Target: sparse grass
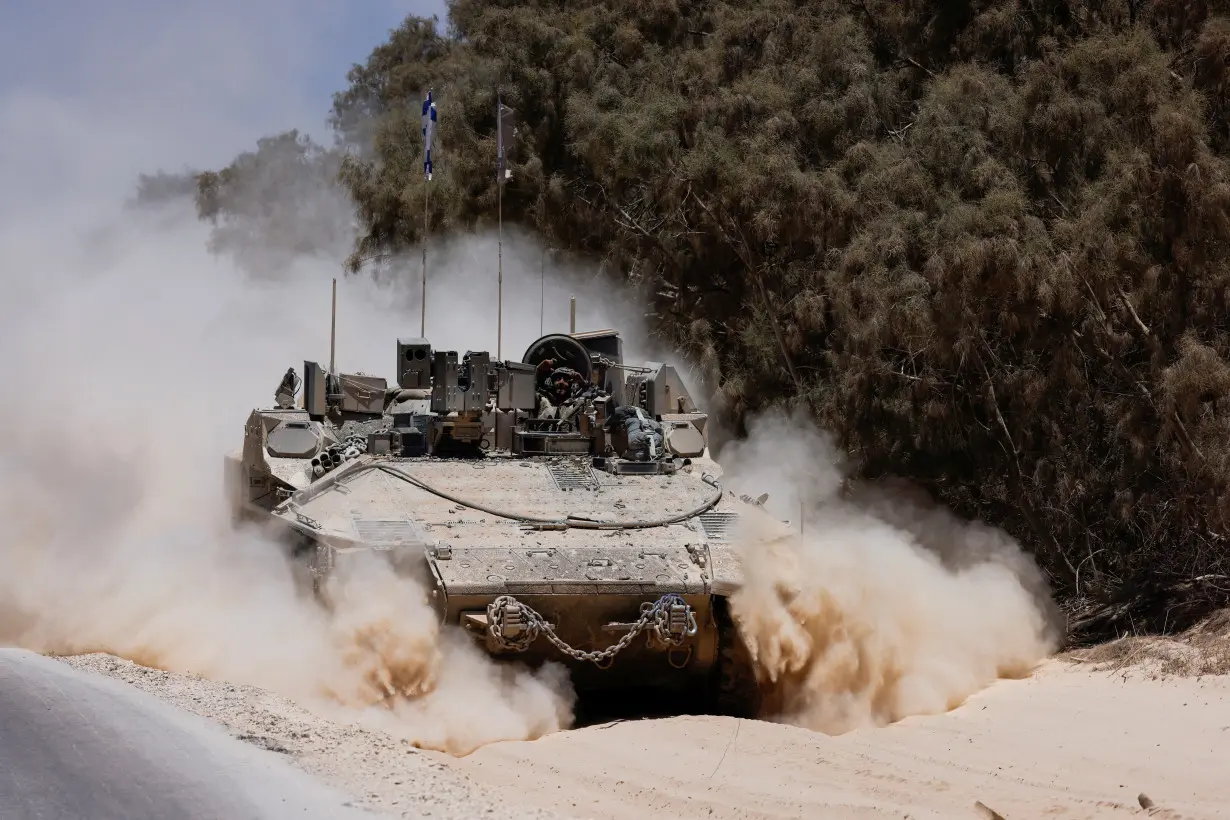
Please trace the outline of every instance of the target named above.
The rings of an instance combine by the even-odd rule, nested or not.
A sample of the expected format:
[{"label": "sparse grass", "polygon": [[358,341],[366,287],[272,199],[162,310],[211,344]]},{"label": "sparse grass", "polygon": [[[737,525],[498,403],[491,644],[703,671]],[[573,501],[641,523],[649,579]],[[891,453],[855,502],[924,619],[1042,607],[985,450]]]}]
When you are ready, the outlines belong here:
[{"label": "sparse grass", "polygon": [[1152,678],[1179,677],[1192,677],[1230,674],[1230,610],[1221,610],[1182,633],[1172,636],[1128,636],[1092,647],[1073,650],[1063,653],[1058,657],[1069,662],[1087,665],[1099,671],[1135,671]]}]

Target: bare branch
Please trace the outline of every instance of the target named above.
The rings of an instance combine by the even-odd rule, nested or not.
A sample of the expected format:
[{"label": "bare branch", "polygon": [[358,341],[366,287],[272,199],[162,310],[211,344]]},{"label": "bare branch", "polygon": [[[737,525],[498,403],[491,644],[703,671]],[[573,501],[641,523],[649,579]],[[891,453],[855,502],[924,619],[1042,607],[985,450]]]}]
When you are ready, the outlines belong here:
[{"label": "bare branch", "polygon": [[1137,313],[1128,297],[1120,287],[1116,289],[1123,303],[1143,333],[1147,336],[1150,334],[1150,330],[1141,319]]}]

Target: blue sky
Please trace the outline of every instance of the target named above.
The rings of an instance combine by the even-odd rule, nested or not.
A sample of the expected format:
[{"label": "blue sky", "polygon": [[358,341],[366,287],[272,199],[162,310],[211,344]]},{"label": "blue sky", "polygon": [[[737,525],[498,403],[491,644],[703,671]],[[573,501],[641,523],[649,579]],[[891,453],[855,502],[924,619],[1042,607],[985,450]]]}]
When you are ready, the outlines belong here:
[{"label": "blue sky", "polygon": [[363,62],[374,47],[387,39],[389,30],[397,26],[410,14],[427,17],[434,15],[438,16],[440,29],[444,30],[447,24],[447,12],[444,0],[420,0],[416,2],[356,2],[347,13],[341,15],[338,26],[327,33],[328,51],[320,55],[320,60],[304,79],[312,93],[320,93],[324,108],[330,104],[332,93],[344,87],[346,73],[355,62]]},{"label": "blue sky", "polygon": [[126,187],[137,171],[155,168],[214,167],[251,147],[260,136],[296,127],[321,137],[333,92],[344,88],[347,69],[364,59],[409,14],[446,16],[445,0],[118,0],[0,0],[0,173],[7,181],[0,202],[37,195],[51,183],[99,193]]},{"label": "blue sky", "polygon": [[[292,51],[310,49],[310,60],[294,54],[298,73],[287,76],[297,87],[291,92],[315,103],[322,112],[329,106],[330,95],[344,85],[346,72],[353,63],[360,62],[409,14],[438,15],[442,26],[447,22],[445,0],[366,0],[290,3],[267,0],[204,2],[197,0],[103,0],[0,0],[0,95],[21,88],[72,94],[117,57],[122,43],[136,33],[148,39],[164,38],[169,46],[192,36],[193,29],[208,29],[212,23],[248,17],[253,25],[249,34]],[[174,58],[170,49],[161,56]]]}]

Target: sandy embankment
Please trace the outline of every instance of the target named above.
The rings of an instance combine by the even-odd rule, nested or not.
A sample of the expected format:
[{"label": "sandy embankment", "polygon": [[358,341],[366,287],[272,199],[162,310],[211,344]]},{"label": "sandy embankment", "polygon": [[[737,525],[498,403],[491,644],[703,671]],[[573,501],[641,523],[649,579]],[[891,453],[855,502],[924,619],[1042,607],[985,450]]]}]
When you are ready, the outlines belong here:
[{"label": "sandy embankment", "polygon": [[[389,736],[325,721],[259,690],[150,671],[99,655],[68,659],[71,664],[121,678],[223,724],[234,733],[288,755],[323,780],[362,796],[366,805],[406,817],[475,817],[497,809],[502,816],[737,818],[991,818],[978,802],[1008,820],[1042,817],[1075,818],[1155,817],[1205,819],[1230,817],[1230,676],[1150,678],[1139,668],[1101,670],[1052,659],[1029,679],[998,682],[947,714],[906,719],[886,728],[861,729],[835,737],[785,725],[705,716],[609,723],[550,735],[536,741],[494,743],[464,758],[414,750]],[[1150,812],[1140,806],[1141,793],[1155,806]]]},{"label": "sandy embankment", "polygon": [[859,730],[834,737],[787,726],[703,717],[612,724],[552,735],[531,743],[501,743],[485,747],[455,766],[476,781],[534,805],[592,817],[635,818],[647,816],[757,818],[934,818],[993,817],[977,801],[1006,818],[1108,818],[1147,815],[1137,797],[1143,793],[1156,806],[1153,817],[1230,818],[1230,677],[1146,679],[1139,672],[1099,671],[1051,660],[1030,679],[998,682],[947,715],[908,718],[887,728]]}]

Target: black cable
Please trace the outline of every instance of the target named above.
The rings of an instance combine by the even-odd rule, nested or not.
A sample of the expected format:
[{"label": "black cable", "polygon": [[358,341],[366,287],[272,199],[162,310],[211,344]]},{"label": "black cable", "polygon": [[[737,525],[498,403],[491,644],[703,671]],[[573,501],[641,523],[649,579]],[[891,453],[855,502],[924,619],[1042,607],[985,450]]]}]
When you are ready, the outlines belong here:
[{"label": "black cable", "polygon": [[600,522],[577,518],[551,519],[498,510],[447,493],[402,470],[387,464],[377,464],[376,467],[420,489],[460,505],[495,516],[530,524],[537,524],[563,528],[602,530],[630,530],[650,528],[678,523],[704,513],[713,508],[722,499],[723,491],[716,479],[706,473],[701,479],[715,489],[714,494],[702,505],[691,511],[667,518],[648,521],[626,522]]}]

